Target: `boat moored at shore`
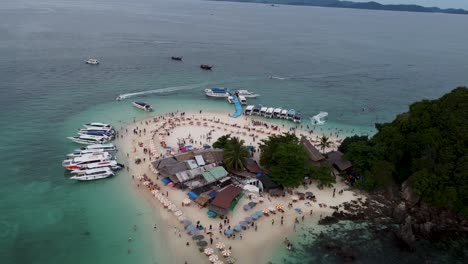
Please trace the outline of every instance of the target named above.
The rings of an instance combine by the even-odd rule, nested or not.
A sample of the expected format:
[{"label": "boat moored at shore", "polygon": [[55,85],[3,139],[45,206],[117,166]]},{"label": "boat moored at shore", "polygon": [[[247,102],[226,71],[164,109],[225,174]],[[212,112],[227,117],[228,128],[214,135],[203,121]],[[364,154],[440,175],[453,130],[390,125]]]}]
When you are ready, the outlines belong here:
[{"label": "boat moored at shore", "polygon": [[251,105],[247,106],[244,112],[245,115],[252,115],[253,109],[254,109],[254,105]]},{"label": "boat moored at shore", "polygon": [[82,150],[89,150],[102,149],[106,152],[113,152],[117,151],[117,149],[114,144],[108,143],[106,144],[92,144],[82,148],[79,149]]},{"label": "boat moored at shore", "polygon": [[98,162],[111,160],[114,157],[107,152],[101,152],[103,153],[99,153],[85,154],[81,156],[70,159],[65,160],[62,162],[62,166],[67,169],[70,170],[74,170],[79,169],[88,164],[94,163]]},{"label": "boat moored at shore", "polygon": [[244,96],[246,98],[255,98],[261,96],[258,94],[253,93],[255,92],[251,92],[247,90],[243,89],[244,90],[237,90],[236,93],[240,96]]},{"label": "boat moored at shore", "polygon": [[205,92],[206,96],[210,97],[221,98],[226,98],[229,96],[230,96],[229,90],[226,88],[223,87],[219,88],[211,88],[205,89]]},{"label": "boat moored at shore", "polygon": [[247,104],[247,100],[244,96],[240,96],[239,94],[238,98],[242,105],[246,105]]},{"label": "boat moored at shore", "polygon": [[110,139],[110,138],[106,136],[86,135],[77,135],[79,136],[67,137],[67,138],[76,143],[83,144],[100,144],[108,142]]},{"label": "boat moored at shore", "polygon": [[115,176],[114,172],[109,168],[99,168],[95,169],[92,169],[84,170],[75,174],[77,175],[75,176],[70,177],[70,179],[75,180],[82,181],[86,181],[97,180],[107,178],[113,176]]}]

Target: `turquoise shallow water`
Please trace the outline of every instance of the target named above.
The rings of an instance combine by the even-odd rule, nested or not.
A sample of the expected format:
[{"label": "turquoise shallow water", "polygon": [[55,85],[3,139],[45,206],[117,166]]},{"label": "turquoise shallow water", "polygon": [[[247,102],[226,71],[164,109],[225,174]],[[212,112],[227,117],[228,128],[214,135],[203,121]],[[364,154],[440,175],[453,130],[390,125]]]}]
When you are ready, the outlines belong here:
[{"label": "turquoise shallow water", "polygon": [[[113,101],[118,94],[166,88],[166,92],[144,96],[139,99],[150,102],[158,111],[204,109],[234,111],[226,102],[207,99],[202,92],[204,88],[215,86],[250,89],[262,95],[260,99],[252,102],[301,110],[309,117],[323,110],[329,112],[329,119],[325,126],[316,129],[328,133],[336,128],[361,133],[371,133],[374,121],[389,121],[415,100],[438,97],[456,86],[468,83],[466,16],[292,7],[271,8],[267,6],[187,0],[167,1],[77,0],[5,0],[0,3],[0,165],[0,259],[5,263],[162,263],[167,259],[164,241],[156,235],[143,231],[143,227],[158,221],[147,204],[128,187],[125,172],[112,179],[88,184],[79,184],[69,181],[60,165],[65,154],[77,147],[65,139],[83,123],[91,121],[109,121],[115,125],[148,115],[130,107],[131,98],[121,102]],[[85,65],[82,60],[95,55],[103,63],[96,67]],[[215,64],[213,72],[201,71],[197,66],[201,63]],[[175,63],[168,58],[173,55],[184,55],[184,63]],[[127,254],[129,235],[134,238],[131,244],[132,254]],[[285,80],[269,79],[269,75],[282,76]],[[135,224],[140,227],[135,233],[131,228]]]}]

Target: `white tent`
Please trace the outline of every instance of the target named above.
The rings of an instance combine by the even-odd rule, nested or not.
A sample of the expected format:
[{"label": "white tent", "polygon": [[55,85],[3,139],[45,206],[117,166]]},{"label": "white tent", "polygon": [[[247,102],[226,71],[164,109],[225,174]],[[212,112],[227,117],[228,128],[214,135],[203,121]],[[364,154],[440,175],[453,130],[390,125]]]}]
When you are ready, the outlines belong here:
[{"label": "white tent", "polygon": [[255,193],[259,193],[259,188],[255,186],[247,184],[248,185],[244,185],[243,189],[247,191]]}]

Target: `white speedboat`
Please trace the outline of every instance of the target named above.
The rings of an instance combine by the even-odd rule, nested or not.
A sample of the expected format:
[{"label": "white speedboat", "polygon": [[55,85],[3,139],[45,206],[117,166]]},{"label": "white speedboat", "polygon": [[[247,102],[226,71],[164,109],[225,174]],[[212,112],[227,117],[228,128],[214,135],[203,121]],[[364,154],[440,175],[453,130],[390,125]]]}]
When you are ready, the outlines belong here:
[{"label": "white speedboat", "polygon": [[300,112],[296,112],[296,114],[294,116],[293,121],[296,122],[300,123],[301,122],[303,117],[301,113]]},{"label": "white speedboat", "polygon": [[276,118],[280,118],[281,113],[282,109],[281,108],[277,108],[275,109],[274,109],[273,113],[273,117]]},{"label": "white speedboat", "polygon": [[107,152],[102,152],[104,153],[99,153],[85,154],[79,157],[77,157],[70,159],[65,160],[62,162],[62,166],[67,169],[70,170],[74,170],[79,169],[88,164],[94,163],[98,162],[111,160],[114,157]]},{"label": "white speedboat", "polygon": [[268,108],[266,107],[261,107],[259,113],[259,115],[264,116],[265,116],[266,112]]},{"label": "white speedboat", "polygon": [[296,111],[294,109],[290,109],[289,111],[288,109],[287,118],[287,119],[294,120],[294,116],[296,115]]},{"label": "white speedboat", "polygon": [[143,102],[135,102],[131,103],[137,108],[141,109],[148,112],[153,111],[152,107],[148,104]]},{"label": "white speedboat", "polygon": [[256,105],[258,106],[254,106],[252,110],[252,113],[250,114],[255,115],[260,115],[260,111],[262,107],[260,106],[262,105]]},{"label": "white speedboat", "polygon": [[108,168],[104,169],[105,168],[101,168],[97,169],[92,169],[83,171],[83,173],[80,173],[75,176],[71,177],[70,179],[81,181],[86,181],[97,180],[107,178],[113,176],[115,176],[114,172]]},{"label": "white speedboat", "polygon": [[86,60],[85,62],[86,64],[97,65],[100,63],[97,59],[89,58],[91,59]]},{"label": "white speedboat", "polygon": [[238,98],[242,105],[246,105],[247,103],[247,99],[243,96],[239,95]]},{"label": "white speedboat", "polygon": [[218,98],[226,98],[229,96],[230,96],[229,90],[226,88],[212,88],[208,89],[205,89],[205,92],[206,96]]},{"label": "white speedboat", "polygon": [[252,115],[253,109],[254,109],[254,105],[251,105],[247,106],[244,112],[245,115]]},{"label": "white speedboat", "polygon": [[109,143],[107,144],[95,144],[87,145],[87,146],[80,149],[81,150],[89,150],[98,149],[102,149],[106,152],[113,152],[117,151],[117,149],[114,144]]},{"label": "white speedboat", "polygon": [[84,156],[82,155],[89,154],[100,153],[105,152],[104,149],[91,149],[89,150],[85,149],[83,150],[75,150],[74,152],[67,154],[67,157],[71,157],[69,158]]},{"label": "white speedboat", "polygon": [[102,123],[96,122],[90,122],[92,123],[88,123],[84,125],[83,126],[88,129],[100,128],[103,129],[107,128],[108,129],[112,129],[112,126],[109,124]]},{"label": "white speedboat", "polygon": [[77,135],[79,136],[70,137],[66,137],[69,139],[77,143],[82,144],[100,144],[105,143],[109,141],[109,139],[108,137],[92,135]]},{"label": "white speedboat", "polygon": [[280,114],[280,118],[285,119],[287,119],[288,115],[288,110],[287,109],[283,109]]},{"label": "white speedboat", "polygon": [[123,168],[125,166],[124,165],[119,163],[115,160],[107,160],[105,161],[101,161],[87,164],[83,166],[79,169],[72,170],[71,173],[78,173],[83,170],[100,168],[104,168],[107,167],[113,170],[119,170]]},{"label": "white speedboat", "polygon": [[80,129],[77,134],[80,135],[90,135],[106,137],[110,139],[114,139],[115,135],[114,131],[112,130],[88,129]]},{"label": "white speedboat", "polygon": [[274,110],[275,109],[271,107],[267,109],[264,116],[270,118],[272,118]]},{"label": "white speedboat", "polygon": [[235,103],[234,102],[234,97],[230,95],[230,96],[227,97],[227,101],[231,104]]},{"label": "white speedboat", "polygon": [[239,90],[236,92],[239,96],[243,96],[247,98],[255,98],[261,96],[258,94],[256,94],[247,90]]}]

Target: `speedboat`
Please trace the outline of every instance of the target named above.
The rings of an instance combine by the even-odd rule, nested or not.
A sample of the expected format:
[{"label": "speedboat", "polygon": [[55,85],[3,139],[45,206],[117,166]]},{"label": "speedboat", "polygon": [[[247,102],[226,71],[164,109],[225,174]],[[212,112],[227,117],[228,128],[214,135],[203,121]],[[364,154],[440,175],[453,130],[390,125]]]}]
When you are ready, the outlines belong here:
[{"label": "speedboat", "polygon": [[230,95],[227,97],[227,101],[231,104],[235,103],[234,102],[234,97]]},{"label": "speedboat", "polygon": [[107,178],[111,176],[115,176],[114,172],[108,168],[100,168],[96,169],[85,170],[81,173],[77,174],[77,175],[70,178],[71,179],[81,181],[88,181],[102,179]]},{"label": "speedboat", "polygon": [[247,106],[244,112],[245,115],[252,115],[252,112],[254,108],[254,105],[251,105]]},{"label": "speedboat", "polygon": [[74,152],[67,154],[67,157],[71,157],[71,158],[75,157],[79,157],[85,155],[85,154],[89,154],[100,153],[105,152],[104,149],[91,149],[89,150],[85,149],[83,150],[75,150]]},{"label": "speedboat", "polygon": [[100,63],[97,59],[90,58],[84,62],[87,64],[96,65],[98,65]]},{"label": "speedboat", "polygon": [[287,119],[288,111],[287,109],[283,109],[281,112],[279,117],[283,119]]},{"label": "speedboat", "polygon": [[172,56],[171,59],[177,61],[182,61],[182,56]]},{"label": "speedboat", "polygon": [[261,106],[262,105],[257,105],[259,106],[254,106],[251,113],[253,115],[258,115],[260,114]]},{"label": "speedboat", "polygon": [[239,95],[238,97],[240,102],[241,102],[242,105],[246,105],[247,103],[247,99],[243,96]]},{"label": "speedboat", "polygon": [[212,70],[213,66],[214,65],[201,64],[200,67],[201,69],[208,70]]},{"label": "speedboat", "polygon": [[142,102],[133,102],[132,104],[136,107],[145,111],[149,112],[153,110],[149,104]]},{"label": "speedboat", "polygon": [[260,96],[259,94],[256,94],[247,90],[239,90],[236,92],[239,96],[243,96],[247,98],[254,98]]},{"label": "speedboat", "polygon": [[300,123],[301,122],[303,117],[301,113],[299,112],[297,112],[294,116],[293,121],[296,122]]},{"label": "speedboat", "polygon": [[84,125],[83,126],[88,129],[89,128],[99,128],[103,129],[107,128],[108,129],[112,129],[112,126],[108,124],[96,122],[91,122],[93,123],[88,123]]},{"label": "speedboat", "polygon": [[209,89],[205,89],[205,92],[206,96],[220,98],[226,98],[229,96],[230,96],[229,90],[226,88],[211,88]]},{"label": "speedboat", "polygon": [[268,108],[266,107],[261,107],[260,111],[260,115],[263,116],[265,116],[266,112]]},{"label": "speedboat", "polygon": [[99,153],[85,154],[79,157],[77,157],[70,159],[65,160],[62,162],[62,166],[69,170],[74,170],[79,169],[88,164],[104,161],[107,161],[112,159],[112,155],[111,155],[107,152],[102,152],[104,153]]},{"label": "speedboat", "polygon": [[270,118],[272,118],[274,110],[275,109],[271,107],[266,110],[268,111],[266,111],[264,116]]},{"label": "speedboat", "polygon": [[273,113],[273,117],[278,118],[280,118],[281,113],[282,109],[281,108],[277,108],[275,109],[274,109]]},{"label": "speedboat", "polygon": [[113,139],[115,135],[113,132],[104,130],[100,130],[86,129],[81,129],[78,131],[78,135],[89,135],[102,136],[106,136],[111,139]]},{"label": "speedboat", "polygon": [[100,144],[105,143],[109,141],[109,138],[105,136],[87,135],[77,135],[79,136],[70,137],[66,137],[69,139],[77,143],[82,144]]},{"label": "speedboat", "polygon": [[288,110],[287,117],[287,119],[289,119],[293,120],[296,113],[297,112],[293,109],[289,109],[291,110]]},{"label": "speedboat", "polygon": [[79,150],[87,150],[102,149],[106,152],[113,152],[117,151],[117,149],[113,144],[109,143],[107,144],[92,144],[82,148]]},{"label": "speedboat", "polygon": [[89,169],[103,168],[107,167],[113,170],[119,170],[125,167],[124,166],[124,165],[119,163],[118,164],[116,160],[109,160],[105,161],[101,161],[87,164],[78,169],[72,170],[71,173],[78,173],[81,171]]}]

